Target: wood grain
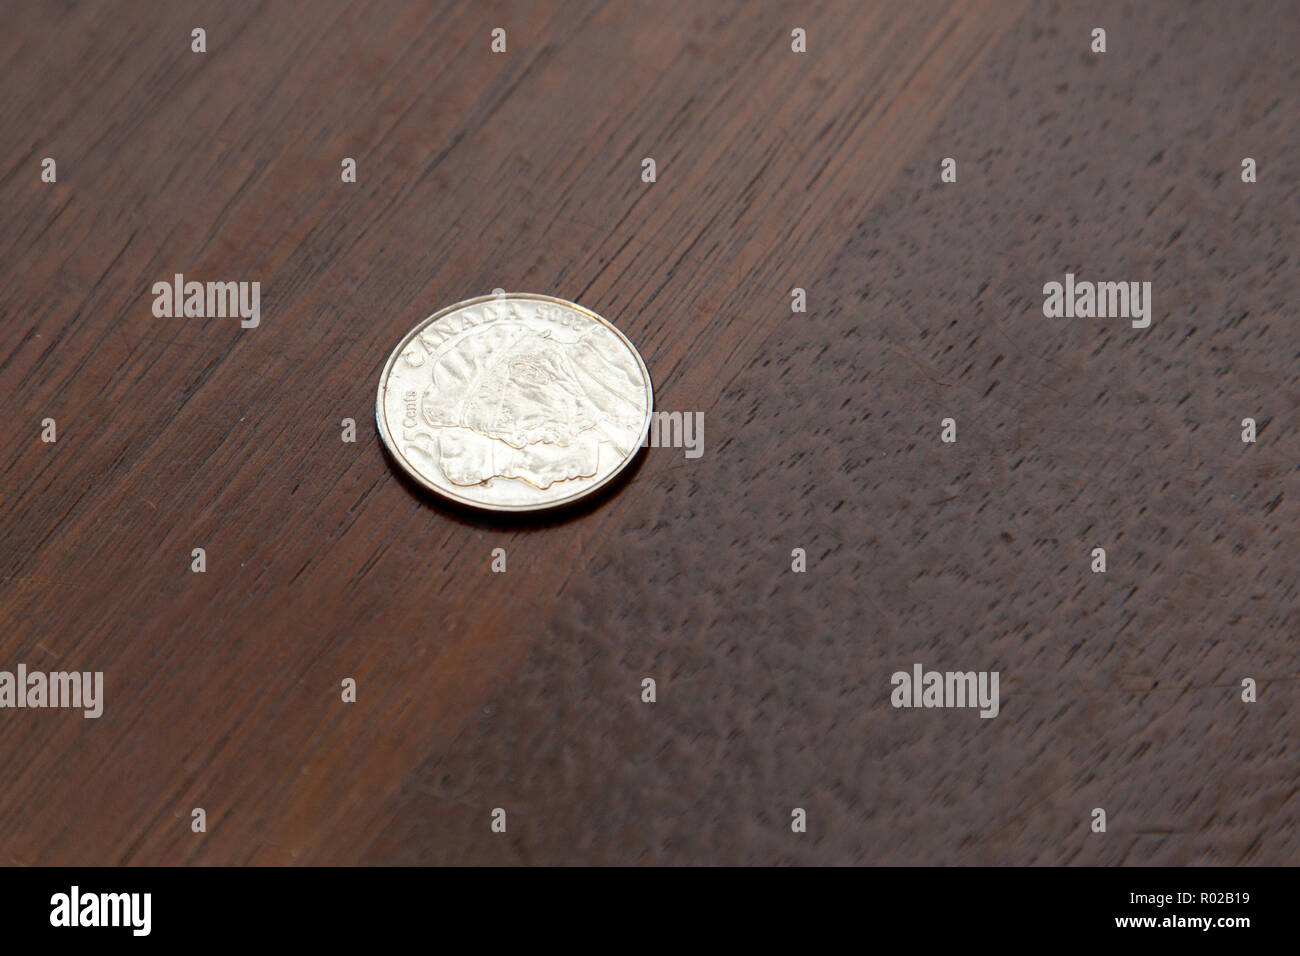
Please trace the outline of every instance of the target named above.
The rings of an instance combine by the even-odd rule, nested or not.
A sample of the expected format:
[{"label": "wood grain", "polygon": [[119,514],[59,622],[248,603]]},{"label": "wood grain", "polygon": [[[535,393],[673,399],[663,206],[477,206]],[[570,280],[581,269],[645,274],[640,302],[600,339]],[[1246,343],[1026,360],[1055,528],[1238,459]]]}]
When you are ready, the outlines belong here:
[{"label": "wood grain", "polygon": [[[63,711],[0,710],[0,861],[11,864],[674,863],[1281,863],[1299,860],[1296,712],[1296,324],[1296,5],[1260,2],[1230,15],[1210,4],[828,3],[797,9],[774,3],[15,4],[0,39],[6,96],[0,99],[0,395],[0,668],[104,670],[107,704],[98,721]],[[374,385],[392,344],[430,311],[499,286],[577,300],[617,323],[647,358],[660,409],[705,412],[705,455],[649,448],[629,479],[590,509],[541,521],[478,518],[440,507],[398,479],[373,433]],[[1065,273],[1154,282],[1154,324],[1042,318],[1040,288]],[[889,674],[916,661],[938,669],[998,669],[1002,714],[891,709]],[[261,281],[263,321],[154,318],[150,286],[179,272],[192,279]],[[942,157],[958,158],[959,183],[939,184]],[[1239,702],[1241,677],[1260,681],[1258,704]],[[1095,25],[1108,27],[1108,53],[1087,52]],[[1240,183],[1241,157],[1259,160],[1259,183]],[[1094,546],[1108,548],[1108,574],[1088,572]],[[939,443],[940,418],[957,419],[959,442]],[[790,52],[791,27],[807,28],[809,53]],[[789,832],[794,806],[809,810],[809,833]],[[1244,416],[1261,422],[1255,446],[1238,438]],[[1087,832],[1096,806],[1108,809],[1109,833]],[[508,834],[488,830],[492,808],[508,809]],[[808,314],[790,314],[794,286],[808,290]],[[43,156],[57,158],[58,183],[39,181]],[[658,703],[639,702],[644,676],[658,680]],[[357,158],[357,184],[340,182],[340,160]],[[495,26],[508,30],[507,54],[488,51]],[[206,808],[209,832],[191,833],[191,808]],[[208,53],[189,52],[194,26],[207,29]],[[794,547],[808,550],[808,573],[789,572]],[[358,703],[340,701],[342,678],[358,680]],[[494,547],[508,551],[508,573],[490,573]],[[207,573],[190,573],[192,548],[206,549]],[[39,440],[44,417],[57,419],[58,442]],[[358,422],[357,443],[340,441],[341,419]],[[641,182],[642,158],[656,159],[658,182]]]}]

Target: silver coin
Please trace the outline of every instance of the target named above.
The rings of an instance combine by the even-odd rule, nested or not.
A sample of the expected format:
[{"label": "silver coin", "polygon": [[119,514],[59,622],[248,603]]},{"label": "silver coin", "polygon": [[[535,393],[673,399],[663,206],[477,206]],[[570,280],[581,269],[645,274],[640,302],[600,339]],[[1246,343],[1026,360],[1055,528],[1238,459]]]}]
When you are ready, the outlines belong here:
[{"label": "silver coin", "polygon": [[417,483],[460,504],[496,511],[530,511],[570,504],[609,483],[630,462],[647,437],[653,406],[651,378],[638,351],[622,333],[599,315],[569,301],[538,294],[510,293],[469,299],[436,312],[411,330],[394,349],[379,380],[376,413],[379,432],[394,461]]}]

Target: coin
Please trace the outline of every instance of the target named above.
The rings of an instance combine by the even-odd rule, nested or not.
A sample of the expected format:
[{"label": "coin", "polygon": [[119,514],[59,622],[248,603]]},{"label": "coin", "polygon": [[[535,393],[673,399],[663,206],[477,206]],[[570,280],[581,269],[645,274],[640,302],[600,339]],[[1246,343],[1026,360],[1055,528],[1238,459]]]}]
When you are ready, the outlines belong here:
[{"label": "coin", "polygon": [[529,511],[571,504],[605,486],[627,466],[648,435],[653,405],[651,378],[635,346],[607,320],[575,303],[540,294],[506,293],[469,299],[435,312],[410,331],[391,353],[380,378],[376,407],[378,430],[394,461],[418,484],[460,504],[496,511]]}]

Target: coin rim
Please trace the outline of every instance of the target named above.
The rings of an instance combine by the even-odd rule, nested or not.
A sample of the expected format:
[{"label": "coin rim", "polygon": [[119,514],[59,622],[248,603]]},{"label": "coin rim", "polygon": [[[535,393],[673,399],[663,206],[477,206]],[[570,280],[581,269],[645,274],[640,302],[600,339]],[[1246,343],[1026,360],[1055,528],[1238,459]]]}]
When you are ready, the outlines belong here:
[{"label": "coin rim", "polygon": [[455,494],[425,478],[399,450],[388,431],[384,401],[388,380],[397,360],[421,331],[451,313],[482,303],[515,300],[551,303],[572,309],[593,319],[607,327],[624,343],[635,358],[644,378],[647,404],[637,448],[642,447],[648,434],[653,412],[653,384],[644,360],[632,342],[613,324],[595,312],[569,300],[537,293],[507,293],[503,295],[491,294],[470,298],[443,308],[427,317],[413,328],[402,338],[385,363],[379,382],[375,410],[377,427],[384,446],[410,478],[422,487],[459,504],[483,510],[502,512],[525,512],[546,510],[567,505],[593,494],[620,474],[637,455],[635,450],[597,483],[561,499],[536,504],[508,505],[486,503]]}]

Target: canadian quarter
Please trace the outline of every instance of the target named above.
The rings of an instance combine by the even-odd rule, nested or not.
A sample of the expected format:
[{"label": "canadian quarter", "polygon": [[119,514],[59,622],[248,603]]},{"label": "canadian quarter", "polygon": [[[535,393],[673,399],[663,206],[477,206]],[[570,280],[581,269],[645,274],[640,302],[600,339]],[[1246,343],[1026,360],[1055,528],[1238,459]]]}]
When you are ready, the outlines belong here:
[{"label": "canadian quarter", "polygon": [[412,329],[393,350],[380,377],[376,407],[379,434],[395,462],[418,484],[460,504],[495,511],[531,511],[571,504],[608,484],[627,466],[648,436],[653,406],[652,384],[644,361],[629,340],[603,317],[570,301],[538,294],[506,293],[469,299],[438,311]]}]

